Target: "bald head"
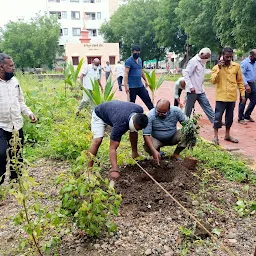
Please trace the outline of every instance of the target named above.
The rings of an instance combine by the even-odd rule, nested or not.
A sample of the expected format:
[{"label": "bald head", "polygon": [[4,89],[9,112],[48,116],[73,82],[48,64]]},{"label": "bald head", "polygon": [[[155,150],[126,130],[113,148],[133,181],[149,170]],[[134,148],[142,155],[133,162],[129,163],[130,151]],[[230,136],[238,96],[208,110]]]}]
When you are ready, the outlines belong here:
[{"label": "bald head", "polygon": [[93,61],[93,64],[97,66],[100,64],[100,60],[97,58],[96,57]]},{"label": "bald head", "polygon": [[168,100],[164,99],[161,99],[157,102],[156,107],[156,112],[159,117],[161,117],[166,116],[170,109],[170,102]]}]

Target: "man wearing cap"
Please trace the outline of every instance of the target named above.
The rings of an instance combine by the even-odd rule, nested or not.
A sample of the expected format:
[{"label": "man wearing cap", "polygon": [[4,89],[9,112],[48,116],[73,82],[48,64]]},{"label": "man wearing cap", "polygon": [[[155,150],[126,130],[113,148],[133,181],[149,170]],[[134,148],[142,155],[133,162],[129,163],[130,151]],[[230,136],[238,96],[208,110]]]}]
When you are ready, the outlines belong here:
[{"label": "man wearing cap", "polygon": [[204,48],[200,50],[199,54],[195,55],[188,63],[187,67],[184,71],[184,78],[186,83],[187,101],[185,110],[185,114],[190,117],[193,108],[196,101],[198,102],[212,124],[214,121],[214,112],[205,93],[203,85],[205,72],[205,66],[207,62],[211,55],[211,50],[208,48]]}]

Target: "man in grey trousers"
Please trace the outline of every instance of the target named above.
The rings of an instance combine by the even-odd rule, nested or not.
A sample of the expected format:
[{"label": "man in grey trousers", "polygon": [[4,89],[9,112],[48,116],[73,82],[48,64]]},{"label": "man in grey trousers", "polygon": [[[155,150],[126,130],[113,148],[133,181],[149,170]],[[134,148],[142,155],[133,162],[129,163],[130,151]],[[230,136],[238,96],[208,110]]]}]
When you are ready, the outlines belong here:
[{"label": "man in grey trousers", "polygon": [[185,111],[186,116],[190,117],[193,108],[196,101],[198,102],[207,116],[210,122],[213,123],[214,121],[214,112],[205,93],[203,85],[205,72],[205,65],[211,55],[211,50],[208,48],[204,48],[200,50],[199,54],[195,55],[189,62],[184,72],[184,78],[186,83],[187,101]]}]

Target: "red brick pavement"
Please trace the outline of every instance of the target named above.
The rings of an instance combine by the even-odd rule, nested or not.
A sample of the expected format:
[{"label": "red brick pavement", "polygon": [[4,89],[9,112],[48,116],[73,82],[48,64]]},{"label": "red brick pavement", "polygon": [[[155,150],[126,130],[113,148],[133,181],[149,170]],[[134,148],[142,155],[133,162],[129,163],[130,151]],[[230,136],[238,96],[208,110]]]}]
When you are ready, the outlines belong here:
[{"label": "red brick pavement", "polygon": [[[238,110],[238,101],[235,110],[235,116],[233,125],[231,129],[231,135],[239,140],[238,144],[231,143],[224,140],[225,127],[219,130],[219,135],[220,145],[227,149],[227,150],[234,151],[245,156],[250,159],[256,164],[256,123],[249,123],[245,125],[238,124],[237,120]],[[196,113],[202,114],[200,122],[201,127],[200,131],[200,135],[207,140],[211,141],[213,137],[213,129],[211,124],[202,110],[198,103],[195,104]],[[156,97],[155,102],[159,99],[163,98],[171,100],[171,104],[173,104],[174,86],[175,82],[165,81],[160,88],[156,93]],[[207,96],[209,100],[212,107],[215,108],[215,90],[214,86],[206,86],[205,88]],[[124,90],[121,92],[117,90],[115,94],[115,98],[122,100],[126,100],[127,98]],[[142,106],[147,111],[148,111],[146,107],[142,101],[138,97],[135,102]],[[256,110],[252,113],[252,118],[256,120]],[[184,91],[181,95],[182,99],[185,94]]]}]

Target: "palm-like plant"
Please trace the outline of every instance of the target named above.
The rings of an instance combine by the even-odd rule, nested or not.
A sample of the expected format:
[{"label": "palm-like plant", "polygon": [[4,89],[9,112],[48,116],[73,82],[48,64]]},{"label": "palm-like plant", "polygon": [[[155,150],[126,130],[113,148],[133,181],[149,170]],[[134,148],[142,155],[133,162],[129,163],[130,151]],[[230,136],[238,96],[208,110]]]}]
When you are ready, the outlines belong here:
[{"label": "palm-like plant", "polygon": [[71,89],[75,88],[78,86],[76,85],[81,86],[81,84],[79,80],[78,81],[79,74],[81,70],[82,66],[84,62],[84,61],[83,57],[79,62],[76,68],[75,68],[73,64],[66,64],[65,68],[64,69],[64,78],[65,84],[67,84],[71,86]]},{"label": "palm-like plant", "polygon": [[160,88],[160,87],[164,81],[164,76],[161,76],[158,80],[155,73],[155,70],[153,70],[150,72],[144,71],[144,73],[146,77],[148,84],[149,87],[152,93],[152,101],[154,105],[155,94],[155,91]]},{"label": "palm-like plant", "polygon": [[113,99],[115,91],[113,91],[113,89],[114,81],[112,81],[112,77],[110,75],[106,83],[104,90],[102,92],[100,86],[97,80],[91,80],[92,86],[92,90],[90,90],[83,88],[83,89],[93,104],[96,106],[100,104],[105,102],[110,101]]}]

